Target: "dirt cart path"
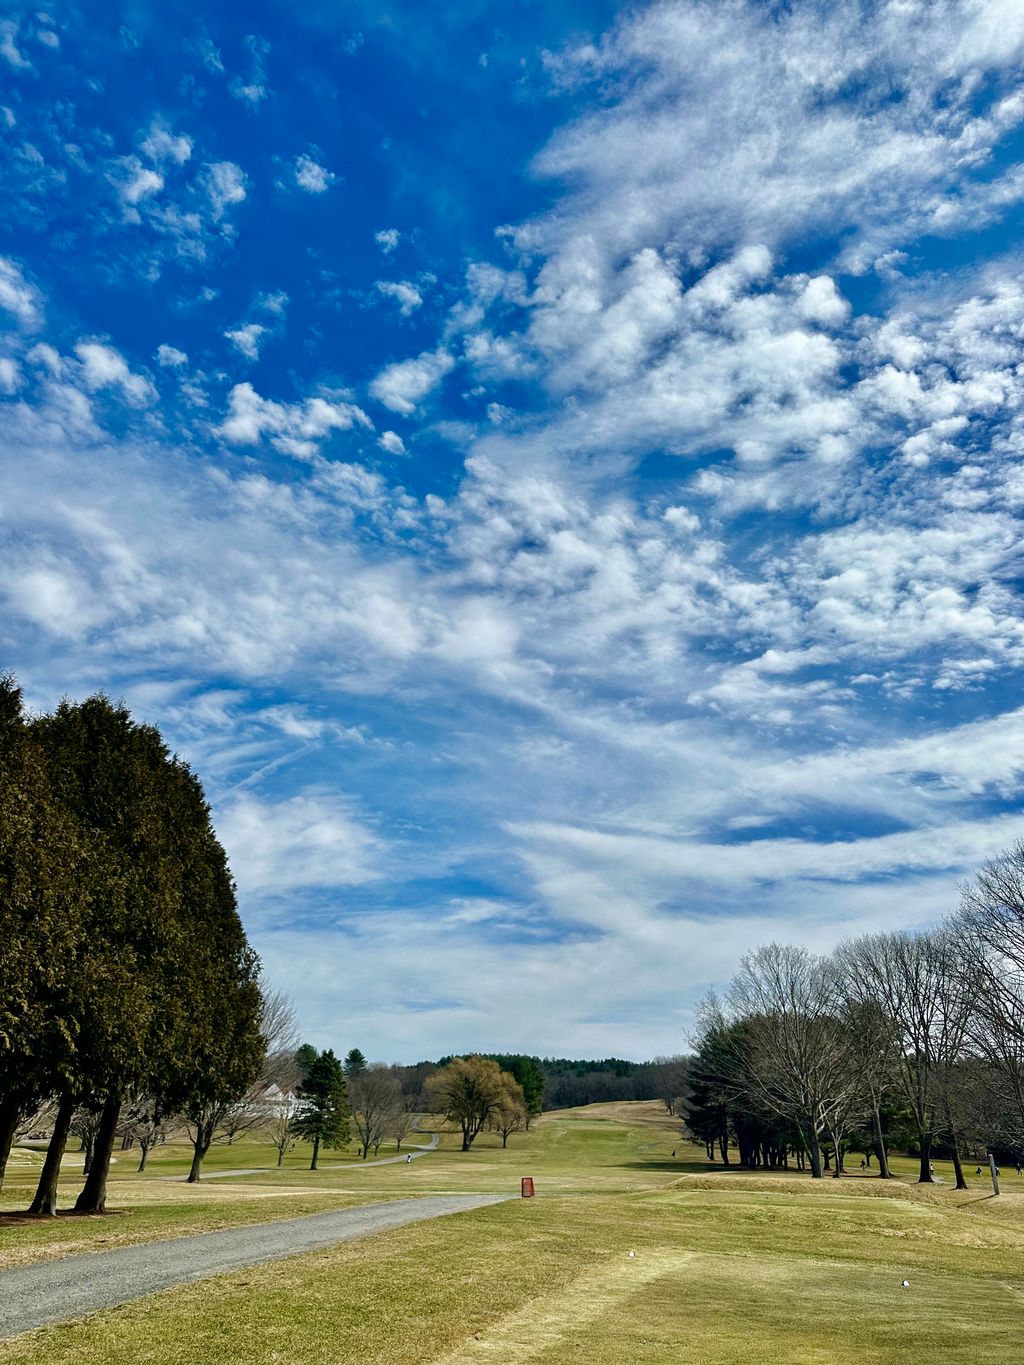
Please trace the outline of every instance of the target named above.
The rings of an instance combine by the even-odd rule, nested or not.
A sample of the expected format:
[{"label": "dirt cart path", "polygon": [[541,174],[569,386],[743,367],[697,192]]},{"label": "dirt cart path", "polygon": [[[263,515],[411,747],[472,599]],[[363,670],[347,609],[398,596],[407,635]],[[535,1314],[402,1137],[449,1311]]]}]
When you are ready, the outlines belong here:
[{"label": "dirt cart path", "polygon": [[82,1255],[21,1267],[0,1273],[0,1340],[41,1326],[77,1317],[185,1283],[196,1281],[246,1266],[322,1248],[400,1226],[501,1202],[513,1196],[480,1194],[421,1197],[311,1215],[285,1221],[234,1228]]}]

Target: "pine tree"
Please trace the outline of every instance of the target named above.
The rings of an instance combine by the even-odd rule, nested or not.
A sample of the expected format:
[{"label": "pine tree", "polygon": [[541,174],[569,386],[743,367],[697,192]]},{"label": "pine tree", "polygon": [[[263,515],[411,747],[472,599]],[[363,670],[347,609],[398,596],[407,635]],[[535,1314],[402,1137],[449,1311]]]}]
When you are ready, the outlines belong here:
[{"label": "pine tree", "polygon": [[317,1170],[320,1146],[337,1148],[347,1144],[351,1136],[350,1115],[344,1069],[332,1050],[326,1050],[318,1054],[314,1063],[298,1090],[300,1108],[293,1121],[293,1132],[314,1144],[310,1169]]},{"label": "pine tree", "polygon": [[79,704],[65,703],[30,727],[45,760],[52,799],[75,825],[86,846],[88,901],[75,971],[64,984],[55,1011],[65,1033],[64,1054],[52,1068],[51,1089],[60,1092],[58,1118],[32,1210],[46,1214],[54,1209],[57,1171],[71,1113],[83,1101],[100,1109],[93,1160],[75,1209],[100,1213],[105,1205],[107,1175],[122,1104],[142,1093],[182,1101],[211,1092],[243,1094],[260,1065],[258,961],[246,942],[223,849],[216,840],[202,788],[187,766],[170,755],[157,729],[134,722],[126,708],[99,695]]},{"label": "pine tree", "polygon": [[349,1084],[354,1080],[366,1072],[368,1064],[365,1056],[358,1047],[353,1047],[346,1056],[343,1066],[346,1079]]},{"label": "pine tree", "polygon": [[[47,1095],[64,1088],[76,1048],[76,1033],[66,999],[77,983],[90,880],[85,847],[75,822],[55,801],[44,760],[23,710],[21,692],[12,676],[0,676],[0,1184],[21,1114]],[[73,1104],[59,1114],[58,1144],[63,1155],[59,1129],[70,1120]],[[54,1190],[57,1166],[49,1162]]]}]

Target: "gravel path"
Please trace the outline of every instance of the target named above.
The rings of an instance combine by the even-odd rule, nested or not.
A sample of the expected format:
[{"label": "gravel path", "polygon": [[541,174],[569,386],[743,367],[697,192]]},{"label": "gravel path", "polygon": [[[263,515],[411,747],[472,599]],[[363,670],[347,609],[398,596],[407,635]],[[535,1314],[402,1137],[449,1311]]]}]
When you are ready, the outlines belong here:
[{"label": "gravel path", "polygon": [[[411,1146],[407,1152],[393,1157],[356,1162],[336,1163],[320,1163],[318,1170],[331,1170],[342,1169],[361,1170],[370,1167],[407,1162],[407,1158],[411,1155],[414,1160],[435,1150],[439,1142],[439,1136],[436,1132],[430,1134],[430,1142],[424,1145]],[[283,1168],[275,1167],[243,1168],[205,1172],[200,1176],[203,1183],[209,1180],[261,1174]],[[158,1177],[157,1178],[176,1182],[187,1182],[187,1176]]]},{"label": "gravel path", "polygon": [[513,1195],[448,1195],[415,1198],[311,1215],[291,1220],[229,1229],[71,1257],[0,1272],[0,1339],[110,1307],[181,1284],[196,1281],[249,1265],[319,1249],[411,1223],[503,1202]]}]

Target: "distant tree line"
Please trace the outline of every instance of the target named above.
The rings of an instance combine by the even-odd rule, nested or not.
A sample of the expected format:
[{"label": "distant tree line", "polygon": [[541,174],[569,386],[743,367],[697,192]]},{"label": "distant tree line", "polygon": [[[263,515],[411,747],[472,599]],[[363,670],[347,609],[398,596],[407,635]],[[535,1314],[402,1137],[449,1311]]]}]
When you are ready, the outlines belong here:
[{"label": "distant tree line", "polygon": [[[669,1114],[676,1114],[687,1091],[687,1058],[682,1056],[660,1057],[648,1062],[636,1062],[615,1058],[592,1060],[545,1058],[520,1054],[484,1054],[513,1076],[523,1089],[528,1120],[545,1111],[602,1102],[638,1100],[660,1100]],[[448,1065],[454,1059],[444,1056],[438,1063],[423,1062],[412,1068],[397,1068],[408,1076],[403,1083],[413,1087],[422,1087],[436,1068]]]},{"label": "distant tree line", "polygon": [[931,931],[881,933],[848,940],[829,956],[817,956],[792,945],[771,943],[746,956],[724,999],[708,997],[701,1012],[685,1110],[688,1129],[706,1148],[709,1158],[769,1168],[797,1164],[819,1179],[827,1169],[839,1176],[848,1150],[863,1152],[884,1179],[889,1176],[888,1153],[894,1146],[918,1154],[920,1182],[931,1182],[934,1155],[952,1158],[957,1188],[967,1188],[962,1159],[989,1151],[1016,1161],[1024,1154],[1024,841],[984,866],[974,883],[963,890],[959,911]]},{"label": "distant tree line", "polygon": [[597,1060],[579,1060],[548,1058],[538,1059],[545,1081],[544,1109],[575,1107],[592,1103],[640,1100],[661,1100],[669,1114],[676,1114],[678,1105],[687,1092],[687,1064],[685,1056],[658,1057],[649,1062],[634,1062],[616,1058]]}]

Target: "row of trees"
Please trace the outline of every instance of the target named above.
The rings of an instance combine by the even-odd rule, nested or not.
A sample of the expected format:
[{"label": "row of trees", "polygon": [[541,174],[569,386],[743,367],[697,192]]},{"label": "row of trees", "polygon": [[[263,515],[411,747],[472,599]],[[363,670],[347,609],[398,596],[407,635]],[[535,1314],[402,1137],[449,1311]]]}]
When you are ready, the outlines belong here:
[{"label": "row of trees", "polygon": [[658,1099],[664,1102],[669,1113],[677,1113],[677,1103],[686,1092],[686,1059],[678,1057],[657,1057],[652,1061],[638,1063],[619,1058],[588,1060],[560,1058],[535,1058],[544,1080],[543,1109],[575,1107],[592,1103]]},{"label": "row of trees", "polygon": [[224,1107],[235,1103],[258,1077],[268,1044],[266,1001],[260,989],[258,959],[246,941],[224,852],[216,838],[201,785],[188,766],[169,753],[156,728],[135,723],[125,708],[97,695],[78,705],[63,701],[51,715],[28,717],[15,681],[0,678],[0,1045],[0,1178],[23,1117],[53,1096],[52,1134],[31,1211],[55,1213],[57,1178],[73,1118],[84,1110],[96,1115],[91,1164],[75,1208],[83,1212],[103,1211],[111,1152],[126,1112],[134,1125],[152,1126],[163,1112],[179,1111],[201,1128]]},{"label": "row of trees", "polygon": [[319,1053],[307,1044],[294,1053],[294,1066],[300,1078],[293,1092],[281,1097],[271,1128],[280,1166],[285,1152],[297,1137],[312,1144],[310,1169],[317,1170],[321,1149],[346,1147],[355,1135],[362,1159],[376,1153],[385,1139],[395,1140],[397,1151],[415,1125],[415,1114],[426,1109],[458,1125],[462,1133],[463,1149],[468,1151],[478,1134],[486,1128],[501,1135],[503,1148],[512,1134],[526,1129],[532,1117],[524,1090],[511,1070],[502,1068],[495,1059],[476,1056],[454,1058],[432,1072],[411,1105],[402,1086],[403,1068],[368,1063],[360,1050],[353,1048],[342,1063],[330,1049]]},{"label": "row of trees", "polygon": [[745,1165],[806,1164],[817,1179],[828,1166],[839,1176],[848,1147],[877,1157],[880,1176],[888,1177],[888,1148],[895,1143],[919,1154],[921,1182],[930,1182],[932,1156],[940,1148],[952,1157],[958,1188],[965,1188],[962,1154],[987,1148],[1014,1157],[1024,1152],[1024,841],[984,867],[974,884],[964,890],[959,912],[933,931],[879,933],[846,941],[830,956],[818,957],[791,945],[769,944],[746,956],[724,1000],[709,997],[702,1008],[685,1117],[692,1134],[728,1162],[731,1143]]}]

